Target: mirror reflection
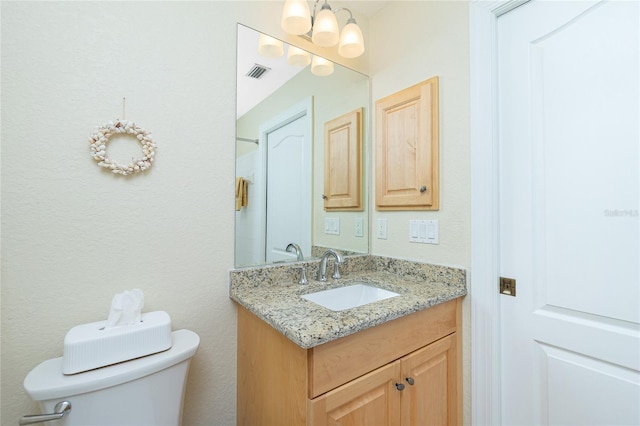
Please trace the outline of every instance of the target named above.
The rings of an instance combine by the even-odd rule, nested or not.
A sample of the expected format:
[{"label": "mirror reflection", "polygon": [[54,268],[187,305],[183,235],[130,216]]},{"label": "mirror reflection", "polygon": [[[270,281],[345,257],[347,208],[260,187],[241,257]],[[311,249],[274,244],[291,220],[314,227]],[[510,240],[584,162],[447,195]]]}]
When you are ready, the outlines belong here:
[{"label": "mirror reflection", "polygon": [[[367,177],[368,135],[369,78],[365,75],[308,53],[242,25],[238,25],[236,164],[236,198],[235,267],[258,265],[318,257],[329,247],[346,254],[367,253],[368,249]],[[325,124],[355,110],[362,111],[361,135],[362,145],[360,169],[351,173],[361,173],[362,201],[357,209],[325,210]]]}]

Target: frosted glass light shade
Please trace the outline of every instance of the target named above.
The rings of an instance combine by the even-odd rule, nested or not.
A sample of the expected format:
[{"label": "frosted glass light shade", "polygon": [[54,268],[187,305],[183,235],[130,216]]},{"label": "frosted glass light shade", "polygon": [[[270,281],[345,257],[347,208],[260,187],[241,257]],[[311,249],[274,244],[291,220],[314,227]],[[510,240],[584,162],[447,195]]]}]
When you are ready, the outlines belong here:
[{"label": "frosted glass light shade", "polygon": [[315,44],[322,47],[331,47],[336,45],[339,40],[339,29],[336,17],[330,8],[323,8],[317,15],[313,26],[312,41]]},{"label": "frosted glass light shade", "polygon": [[328,76],[334,72],[334,66],[332,62],[324,58],[314,55],[312,60],[311,71],[314,75],[321,76]]},{"label": "frosted glass light shade", "polygon": [[283,30],[290,34],[297,35],[307,34],[311,28],[311,17],[309,8],[306,0],[286,0],[283,10],[281,21],[281,26]]},{"label": "frosted glass light shade", "polygon": [[258,49],[259,54],[266,57],[276,58],[281,57],[284,53],[284,47],[283,42],[267,35],[261,33],[259,36]]},{"label": "frosted glass light shade", "polygon": [[304,50],[291,45],[289,45],[287,55],[287,61],[290,65],[303,67],[307,66],[311,62],[311,58],[310,53]]},{"label": "frosted glass light shade", "polygon": [[354,58],[363,54],[365,49],[364,46],[364,42],[362,32],[358,25],[354,22],[348,22],[346,26],[343,29],[340,38],[338,52],[342,57],[349,58]]}]

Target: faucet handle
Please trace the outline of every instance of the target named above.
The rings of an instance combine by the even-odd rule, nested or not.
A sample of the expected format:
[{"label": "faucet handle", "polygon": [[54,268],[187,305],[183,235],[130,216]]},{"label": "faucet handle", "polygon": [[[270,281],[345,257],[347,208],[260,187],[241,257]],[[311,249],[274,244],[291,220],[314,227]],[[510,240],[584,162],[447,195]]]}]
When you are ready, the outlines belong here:
[{"label": "faucet handle", "polygon": [[306,274],[306,267],[304,266],[302,266],[298,269],[300,269],[300,278],[298,282],[298,284],[302,285],[306,285],[309,283]]}]

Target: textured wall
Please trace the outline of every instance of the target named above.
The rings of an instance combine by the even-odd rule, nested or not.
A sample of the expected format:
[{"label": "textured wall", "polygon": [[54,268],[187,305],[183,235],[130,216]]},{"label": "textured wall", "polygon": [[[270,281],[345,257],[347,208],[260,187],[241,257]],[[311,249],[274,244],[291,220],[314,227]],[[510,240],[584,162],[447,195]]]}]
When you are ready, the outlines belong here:
[{"label": "textured wall", "polygon": [[[201,347],[192,365],[184,415],[185,424],[235,424],[235,308],[227,296],[228,269],[233,266],[233,176],[235,104],[235,10],[220,14],[221,7],[211,2],[2,2],[2,424],[17,424],[17,417],[37,410],[22,389],[22,379],[38,362],[61,355],[64,335],[73,325],[105,319],[114,293],[138,287],[146,293],[145,311],[166,310],[171,315],[174,329],[189,328],[201,336]],[[87,138],[96,126],[121,115],[121,97],[126,96],[126,117],[152,132],[158,145],[156,162],[147,174],[122,178],[100,169],[89,155]]]},{"label": "textured wall", "polygon": [[[470,263],[470,208],[469,117],[469,72],[468,3],[460,1],[394,1],[370,21],[372,58],[371,62],[373,117],[375,123],[375,101],[433,76],[439,76],[440,106],[440,210],[432,212],[374,212],[372,220],[374,225],[377,218],[388,218],[388,236],[386,240],[376,238],[374,233],[372,241],[372,253],[467,267]],[[440,245],[409,243],[408,238],[409,219],[438,219],[440,228]]]},{"label": "textured wall", "polygon": [[[440,136],[440,210],[432,212],[379,212],[375,210],[375,188],[372,189],[371,250],[372,254],[470,268],[471,229],[470,214],[469,79],[469,44],[468,1],[393,1],[370,21],[372,96],[373,109],[372,128],[375,129],[375,101],[433,76],[439,76]],[[439,245],[408,243],[409,219],[439,219]],[[470,422],[470,361],[468,357],[470,348],[470,316],[469,295],[463,303],[464,345],[465,419]],[[388,240],[377,239],[375,233],[376,218],[388,218]]]}]

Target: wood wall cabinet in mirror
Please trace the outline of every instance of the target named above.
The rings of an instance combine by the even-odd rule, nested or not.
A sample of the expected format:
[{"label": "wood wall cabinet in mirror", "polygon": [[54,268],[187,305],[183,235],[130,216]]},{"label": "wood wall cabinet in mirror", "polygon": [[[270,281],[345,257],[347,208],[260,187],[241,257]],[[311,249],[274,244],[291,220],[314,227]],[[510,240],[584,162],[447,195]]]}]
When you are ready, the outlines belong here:
[{"label": "wood wall cabinet in mirror", "polygon": [[376,210],[439,210],[439,148],[438,77],[434,77],[377,101],[376,103]]},{"label": "wood wall cabinet in mirror", "polygon": [[325,135],[324,140],[325,146],[324,191],[323,196],[325,210],[330,211],[350,210],[355,211],[363,210],[362,199],[362,107],[325,123]]}]

